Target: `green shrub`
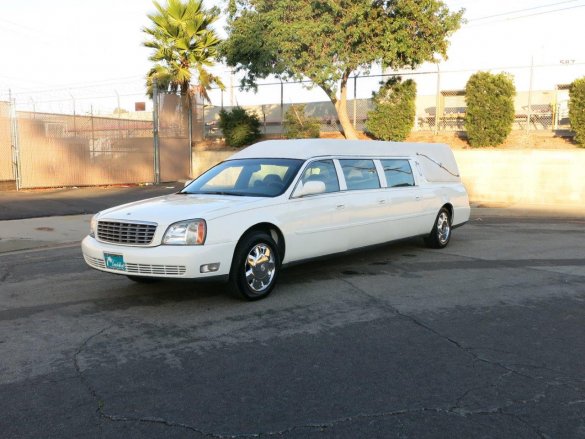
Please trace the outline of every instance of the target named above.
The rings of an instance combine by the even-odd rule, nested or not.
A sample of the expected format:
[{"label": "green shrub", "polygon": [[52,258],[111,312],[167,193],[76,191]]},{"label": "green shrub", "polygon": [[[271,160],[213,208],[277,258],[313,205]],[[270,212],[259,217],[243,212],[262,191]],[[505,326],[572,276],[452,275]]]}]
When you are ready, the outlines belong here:
[{"label": "green shrub", "polygon": [[416,113],[416,83],[410,79],[402,82],[401,77],[397,76],[390,79],[382,85],[378,92],[373,93],[373,97],[374,109],[368,112],[366,124],[366,132],[378,139],[384,140],[401,141],[405,139],[412,130]]},{"label": "green shrub", "polygon": [[302,138],[318,138],[320,135],[320,122],[317,118],[307,117],[305,114],[305,104],[294,104],[289,107],[284,117],[284,135],[287,139]]},{"label": "green shrub", "polygon": [[503,143],[511,131],[515,114],[514,105],[515,87],[512,79],[507,73],[492,74],[488,72],[478,72],[471,76],[466,84],[465,97],[467,105],[465,120],[465,126],[469,144],[474,147],[491,146],[496,146]]},{"label": "green shrub", "polygon": [[585,77],[575,80],[571,85],[569,91],[569,116],[571,128],[575,133],[575,140],[580,146],[585,146]]},{"label": "green shrub", "polygon": [[234,107],[231,111],[221,110],[219,114],[219,127],[222,131],[227,145],[236,148],[251,144],[261,136],[260,129],[261,124],[257,115],[248,113],[246,110],[240,107]]}]

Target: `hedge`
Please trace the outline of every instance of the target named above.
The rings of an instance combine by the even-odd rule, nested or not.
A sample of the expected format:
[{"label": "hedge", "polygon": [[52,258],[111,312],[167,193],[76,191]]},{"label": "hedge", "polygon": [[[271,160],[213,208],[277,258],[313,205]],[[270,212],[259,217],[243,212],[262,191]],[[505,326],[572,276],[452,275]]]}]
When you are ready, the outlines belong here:
[{"label": "hedge", "polygon": [[260,129],[261,124],[257,115],[248,113],[246,110],[240,107],[234,107],[231,111],[221,110],[219,114],[219,127],[222,131],[227,145],[236,148],[251,144],[261,136]]},{"label": "hedge", "polygon": [[511,132],[515,114],[514,99],[516,92],[514,84],[509,75],[505,73],[494,74],[487,72],[478,72],[471,76],[467,82],[465,99],[467,104],[465,123],[469,144],[474,147],[489,146],[496,146],[502,144]]},{"label": "hedge", "polygon": [[416,83],[410,79],[402,81],[401,77],[397,76],[390,79],[379,88],[378,92],[373,93],[373,99],[374,109],[368,112],[365,128],[367,133],[373,137],[382,140],[401,141],[405,140],[408,135],[412,130],[416,113]]},{"label": "hedge", "polygon": [[585,146],[585,77],[574,80],[569,89],[569,116],[571,128],[575,133],[575,142],[581,146]]}]

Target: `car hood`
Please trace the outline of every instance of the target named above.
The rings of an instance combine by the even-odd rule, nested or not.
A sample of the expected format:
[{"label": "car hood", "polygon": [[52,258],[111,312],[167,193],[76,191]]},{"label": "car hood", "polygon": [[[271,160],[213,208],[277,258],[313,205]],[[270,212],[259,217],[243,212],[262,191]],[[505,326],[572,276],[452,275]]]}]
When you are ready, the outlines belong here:
[{"label": "car hood", "polygon": [[188,219],[201,218],[208,220],[242,209],[246,205],[261,203],[264,199],[260,197],[226,196],[191,194],[172,194],[121,205],[102,211],[99,216],[98,220],[113,220],[144,221],[169,224],[179,221]]}]

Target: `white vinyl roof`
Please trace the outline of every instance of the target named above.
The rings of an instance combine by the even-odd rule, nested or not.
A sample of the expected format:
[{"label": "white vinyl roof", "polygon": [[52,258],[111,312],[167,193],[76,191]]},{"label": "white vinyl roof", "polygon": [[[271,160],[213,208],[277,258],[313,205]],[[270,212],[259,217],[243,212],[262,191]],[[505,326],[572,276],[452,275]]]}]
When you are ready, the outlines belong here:
[{"label": "white vinyl roof", "polygon": [[425,178],[429,181],[460,181],[458,168],[452,152],[448,145],[435,143],[414,143],[359,140],[327,139],[294,139],[290,140],[272,140],[260,142],[250,146],[232,155],[229,159],[260,158],[287,158],[307,160],[311,158],[327,156],[344,157],[356,156],[378,158],[393,157],[405,157],[414,158],[420,165]]}]

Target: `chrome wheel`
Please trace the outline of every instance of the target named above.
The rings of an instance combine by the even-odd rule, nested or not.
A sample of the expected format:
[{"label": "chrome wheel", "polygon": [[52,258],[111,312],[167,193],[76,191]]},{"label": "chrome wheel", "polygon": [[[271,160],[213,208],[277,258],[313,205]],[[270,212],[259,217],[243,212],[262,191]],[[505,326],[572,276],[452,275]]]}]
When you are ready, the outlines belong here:
[{"label": "chrome wheel", "polygon": [[431,248],[441,249],[447,246],[451,237],[451,224],[452,220],[450,211],[446,207],[442,207],[439,211],[431,231],[424,239],[427,246]]},{"label": "chrome wheel", "polygon": [[438,242],[442,245],[446,245],[449,240],[451,228],[449,215],[445,211],[441,211],[437,218],[436,228],[437,234],[437,238]]},{"label": "chrome wheel", "polygon": [[276,272],[276,263],[273,251],[266,243],[258,243],[249,251],[244,264],[245,278],[246,282],[251,290],[255,292],[260,293],[264,291],[271,286]]}]

